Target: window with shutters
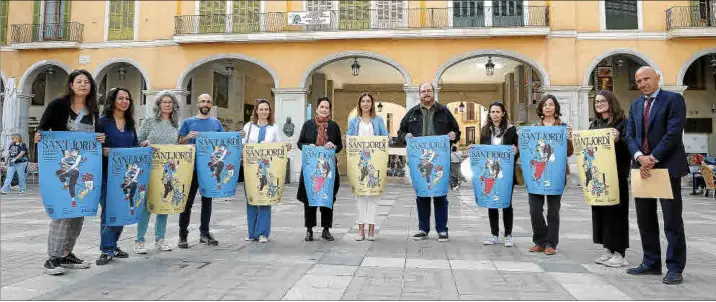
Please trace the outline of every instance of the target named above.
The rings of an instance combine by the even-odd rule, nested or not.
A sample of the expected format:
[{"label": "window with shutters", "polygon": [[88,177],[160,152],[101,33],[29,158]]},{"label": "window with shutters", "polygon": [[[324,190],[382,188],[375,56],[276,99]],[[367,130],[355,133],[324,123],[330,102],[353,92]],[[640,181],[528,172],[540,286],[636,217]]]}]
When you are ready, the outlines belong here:
[{"label": "window with shutters", "polygon": [[406,19],[408,5],[406,1],[398,1],[382,0],[380,1],[373,1],[373,10],[372,17],[374,24],[374,28],[403,28],[407,26],[407,17]]},{"label": "window with shutters", "polygon": [[476,109],[477,105],[474,103],[469,102],[467,103],[466,104],[466,120],[469,121],[475,121],[476,119]]},{"label": "window with shutters", "polygon": [[7,42],[7,38],[8,18],[9,4],[9,0],[0,0],[0,45],[5,45]]},{"label": "window with shutters", "polygon": [[110,0],[108,34],[108,40],[134,40],[134,35],[135,9],[135,5],[139,5],[133,0]]},{"label": "window with shutters", "polygon": [[69,32],[64,22],[69,22],[69,1],[53,0],[44,0],[44,10],[42,16],[43,17],[42,21],[43,27],[42,34],[44,41],[62,40]]},{"label": "window with shutters", "polygon": [[522,0],[492,0],[493,21],[493,26],[500,27],[506,27],[523,26],[524,22],[524,5]]},{"label": "window with shutters", "polygon": [[370,10],[371,2],[366,0],[348,0],[344,1],[341,1],[339,7],[339,29],[346,30],[353,30],[370,29]]},{"label": "window with shutters", "polygon": [[466,144],[468,145],[475,144],[476,142],[476,127],[474,126],[469,126],[471,127],[466,127]]},{"label": "window with shutters", "polygon": [[227,0],[204,0],[200,2],[199,12],[200,16],[199,27],[199,33],[222,33],[226,32],[227,6]]},{"label": "window with shutters", "polygon": [[466,27],[481,27],[485,26],[485,16],[484,1],[478,1],[454,0],[452,3],[452,9],[453,27],[457,27],[461,28]]},{"label": "window with shutters", "polygon": [[306,3],[306,11],[312,12],[315,11],[329,11],[333,10],[333,1],[329,0],[306,0],[305,5]]},{"label": "window with shutters", "polygon": [[637,0],[604,0],[604,6],[605,28],[608,30],[635,30],[639,29],[638,20],[638,13]]},{"label": "window with shutters", "polygon": [[245,33],[258,32],[260,29],[260,21],[261,17],[260,6],[260,0],[246,0],[242,1],[233,1],[232,19],[233,25],[233,33]]}]

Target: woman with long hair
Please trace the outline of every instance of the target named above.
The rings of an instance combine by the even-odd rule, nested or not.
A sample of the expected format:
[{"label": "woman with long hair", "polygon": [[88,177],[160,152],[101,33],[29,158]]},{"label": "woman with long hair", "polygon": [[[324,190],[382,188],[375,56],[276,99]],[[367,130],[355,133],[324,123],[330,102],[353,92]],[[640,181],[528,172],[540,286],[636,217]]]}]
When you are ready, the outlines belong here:
[{"label": "woman with long hair", "polygon": [[[42,138],[39,131],[62,131],[97,132],[97,141],[105,143],[105,135],[99,131],[99,109],[97,105],[97,86],[91,74],[85,70],[75,70],[69,74],[66,86],[67,92],[66,94],[53,100],[46,108],[40,120],[34,139],[35,143],[39,143]],[[44,265],[44,269],[47,274],[54,275],[64,274],[64,268],[89,268],[92,263],[78,258],[73,252],[74,247],[82,229],[84,217],[63,219],[53,219],[49,225],[48,244],[48,254],[49,258]],[[70,193],[74,194],[74,188],[70,188]]]},{"label": "woman with long hair", "polygon": [[[138,140],[144,145],[150,146],[152,144],[176,144],[178,139],[179,102],[176,96],[168,91],[162,91],[154,98],[153,114],[143,120],[138,133]],[[142,215],[139,220],[137,226],[137,235],[133,250],[137,254],[146,254],[147,250],[145,247],[145,237],[151,215],[147,207],[147,201],[141,205]],[[154,235],[155,239],[155,248],[160,251],[171,251],[172,249],[165,241],[166,228],[168,216],[167,214],[156,214],[155,229]]]},{"label": "woman with long hair", "polygon": [[624,253],[629,247],[629,184],[628,180],[630,172],[631,158],[626,139],[626,120],[624,112],[620,106],[614,93],[602,90],[597,93],[593,106],[595,118],[591,123],[589,129],[602,129],[609,128],[613,130],[617,167],[617,172],[619,180],[619,204],[610,206],[592,206],[593,242],[597,244],[602,244],[606,250],[605,254],[595,260],[596,263],[611,267],[621,267],[629,265]]},{"label": "woman with long hair", "polygon": [[[123,226],[112,226],[106,225],[106,207],[107,203],[128,202],[124,200],[107,200],[108,155],[109,157],[110,148],[129,148],[139,146],[138,139],[135,128],[135,123],[133,115],[134,108],[131,94],[128,89],[121,87],[111,88],[106,98],[107,102],[99,121],[101,131],[106,135],[106,140],[103,146],[103,171],[101,195],[100,199],[101,211],[101,238],[100,249],[101,253],[99,257],[96,261],[96,265],[104,265],[116,258],[126,258],[130,255],[120,249],[117,245],[118,240],[123,230]],[[130,215],[134,213],[133,200],[129,200],[130,206]]]},{"label": "woman with long hair", "polygon": [[[559,227],[561,200],[562,195],[545,195],[528,193],[531,221],[533,232],[533,241],[535,245],[528,250],[531,252],[543,252],[547,255],[553,255],[557,253],[557,247],[559,239]],[[566,126],[568,135],[568,143],[567,157],[571,156],[573,152],[573,148],[571,134],[572,130],[567,124],[561,121],[560,105],[554,95],[547,94],[543,96],[537,107],[536,112],[540,119],[534,126]],[[547,223],[543,215],[545,199],[547,200]],[[569,166],[566,167],[566,175],[569,175]]]},{"label": "woman with long hair", "polygon": [[[270,143],[281,142],[281,138],[278,129],[274,124],[274,114],[271,105],[267,99],[257,99],[252,114],[250,122],[245,125],[240,133],[243,139],[243,144]],[[246,196],[248,236],[244,239],[247,241],[253,241],[257,240],[262,243],[268,242],[271,229],[271,205],[261,206],[250,205]],[[260,187],[269,186],[269,180],[264,173],[260,179]]]},{"label": "woman with long hair", "polygon": [[28,150],[21,135],[16,133],[11,136],[12,140],[8,146],[7,167],[4,184],[0,192],[3,196],[9,191],[11,183],[16,172],[18,176],[19,188],[18,194],[24,194],[26,190],[26,171],[28,158],[27,155]]},{"label": "woman with long hair", "polygon": [[[488,108],[489,119],[485,123],[481,130],[480,140],[480,144],[489,145],[511,145],[515,155],[514,159],[516,163],[518,159],[518,138],[516,128],[509,121],[508,113],[505,106],[502,102],[493,102]],[[503,221],[505,230],[504,235],[504,246],[509,247],[515,246],[511,235],[513,224],[513,212],[512,201],[511,199],[509,207],[503,209]],[[488,213],[491,231],[491,235],[484,242],[485,245],[492,245],[500,243],[499,234],[499,210],[491,208]],[[516,182],[513,176],[513,187]]]},{"label": "woman with long hair", "polygon": [[[303,125],[297,143],[298,148],[302,150],[304,145],[309,145],[322,146],[327,149],[335,149],[338,154],[343,148],[340,129],[339,125],[334,121],[330,119],[331,105],[330,99],[326,97],[322,97],[317,100],[316,115],[313,119],[307,120]],[[301,171],[297,195],[297,199],[304,204],[304,224],[307,230],[304,239],[306,241],[313,241],[313,232],[312,228],[317,225],[317,221],[316,212],[318,207],[309,206],[303,173]],[[320,207],[322,232],[322,239],[329,241],[333,241],[334,239],[329,230],[332,226],[333,214],[333,208]],[[335,203],[337,194],[340,184],[340,180],[338,176],[337,164],[334,172],[334,192],[333,203]]]},{"label": "woman with long hair", "polygon": [[[370,93],[364,92],[359,96],[358,103],[356,107],[357,112],[357,116],[349,121],[348,129],[345,135],[354,136],[389,136],[382,117],[376,115],[374,98]],[[357,215],[356,222],[358,225],[359,234],[355,240],[360,241],[366,239],[370,241],[375,241],[375,223],[377,211],[377,204],[381,196],[361,196],[355,195],[357,211]],[[361,178],[369,177],[370,170],[366,162],[360,167],[361,171]],[[366,238],[364,227],[367,223],[368,227],[368,235]]]}]

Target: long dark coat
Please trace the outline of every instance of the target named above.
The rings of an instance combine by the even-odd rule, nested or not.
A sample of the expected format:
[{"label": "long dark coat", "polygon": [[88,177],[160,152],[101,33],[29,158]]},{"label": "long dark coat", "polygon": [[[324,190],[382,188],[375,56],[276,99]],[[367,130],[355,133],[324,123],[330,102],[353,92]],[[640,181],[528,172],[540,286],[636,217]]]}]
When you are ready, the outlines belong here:
[{"label": "long dark coat", "polygon": [[[317,128],[315,119],[308,120],[303,124],[297,144],[298,148],[302,150],[304,145],[316,144],[317,138]],[[339,153],[343,148],[340,127],[335,121],[329,119],[327,129],[328,141],[332,142],[336,147],[336,153]],[[297,193],[297,199],[303,203],[308,201],[304,179],[303,171],[301,171],[298,190]],[[336,163],[336,168],[334,172],[334,191],[333,204],[336,200],[336,196],[340,186],[340,177],[338,171],[338,166]]]}]

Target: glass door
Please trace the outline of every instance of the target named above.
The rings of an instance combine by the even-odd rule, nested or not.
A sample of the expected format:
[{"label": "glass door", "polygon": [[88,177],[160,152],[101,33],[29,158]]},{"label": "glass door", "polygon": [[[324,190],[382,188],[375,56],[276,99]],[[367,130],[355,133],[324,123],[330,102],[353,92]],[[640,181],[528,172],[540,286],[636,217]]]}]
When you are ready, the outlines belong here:
[{"label": "glass door", "polygon": [[521,0],[506,0],[508,1],[492,0],[493,19],[493,26],[498,27],[519,27],[524,25],[524,19],[523,12],[524,8]]},{"label": "glass door", "polygon": [[64,8],[65,2],[57,0],[46,0],[44,8],[44,20],[43,24],[44,26],[43,35],[43,40],[47,41],[51,41],[62,40],[63,36],[64,26]]},{"label": "glass door", "polygon": [[454,0],[453,3],[453,27],[460,28],[485,27],[484,1],[476,1]]}]

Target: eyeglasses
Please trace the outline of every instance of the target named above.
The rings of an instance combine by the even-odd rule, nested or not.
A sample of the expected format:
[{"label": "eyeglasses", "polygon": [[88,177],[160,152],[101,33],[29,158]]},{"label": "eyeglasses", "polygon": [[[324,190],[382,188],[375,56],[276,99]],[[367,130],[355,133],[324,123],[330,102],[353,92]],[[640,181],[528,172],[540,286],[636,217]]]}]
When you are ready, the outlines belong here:
[{"label": "eyeglasses", "polygon": [[595,104],[605,103],[609,103],[608,102],[607,100],[595,100]]}]

